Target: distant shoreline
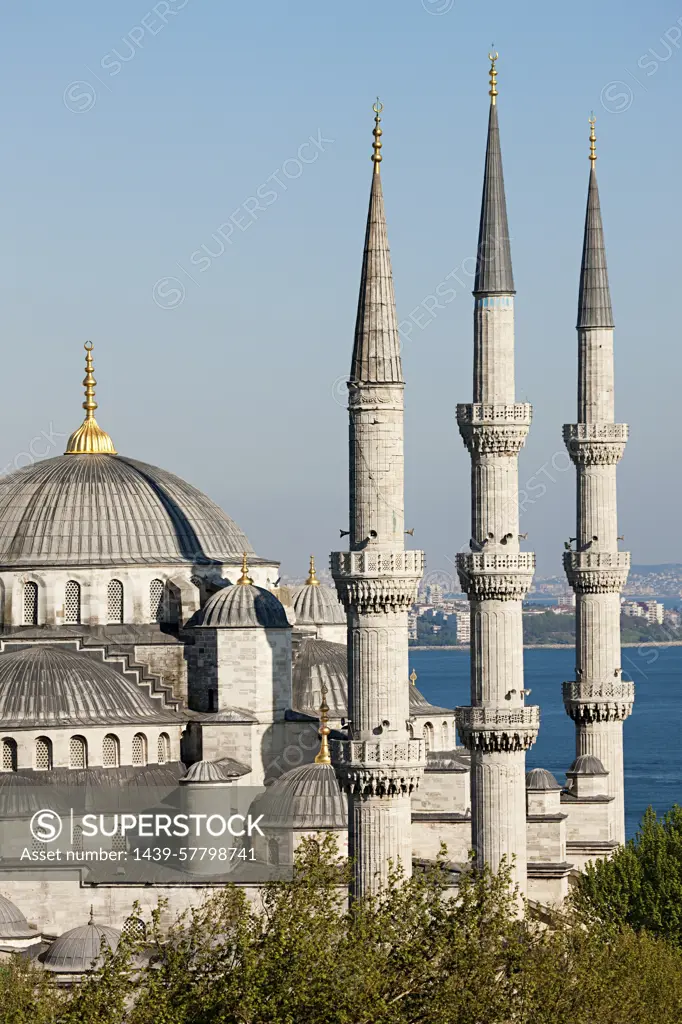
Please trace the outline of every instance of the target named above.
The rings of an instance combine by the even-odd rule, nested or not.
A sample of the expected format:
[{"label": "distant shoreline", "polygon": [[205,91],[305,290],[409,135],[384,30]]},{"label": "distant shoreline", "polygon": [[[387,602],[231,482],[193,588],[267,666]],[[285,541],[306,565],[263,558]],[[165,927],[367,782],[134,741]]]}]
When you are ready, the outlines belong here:
[{"label": "distant shoreline", "polygon": [[[682,640],[675,641],[650,641],[628,642],[620,644],[622,648],[655,647],[663,647],[682,646]],[[463,645],[415,645],[409,647],[409,651],[440,650],[446,650],[467,651],[471,648],[469,644]],[[524,649],[547,649],[574,650],[574,644],[524,644]]]}]

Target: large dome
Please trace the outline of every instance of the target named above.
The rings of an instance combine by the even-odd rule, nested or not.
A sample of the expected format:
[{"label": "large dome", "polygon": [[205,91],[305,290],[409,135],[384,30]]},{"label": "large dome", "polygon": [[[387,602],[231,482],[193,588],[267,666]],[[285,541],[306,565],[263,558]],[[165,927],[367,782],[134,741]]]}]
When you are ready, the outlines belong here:
[{"label": "large dome", "polygon": [[163,697],[150,695],[148,687],[141,686],[112,666],[96,660],[94,656],[53,645],[42,644],[0,654],[0,720],[4,728],[50,725],[54,727],[76,725],[158,722],[178,722],[182,719],[178,713],[165,707]]},{"label": "large dome", "polygon": [[73,565],[100,566],[148,563],[206,563],[232,561],[253,549],[244,533],[211,499],[175,475],[148,464],[117,455],[69,454],[36,463],[0,479],[0,568]]}]

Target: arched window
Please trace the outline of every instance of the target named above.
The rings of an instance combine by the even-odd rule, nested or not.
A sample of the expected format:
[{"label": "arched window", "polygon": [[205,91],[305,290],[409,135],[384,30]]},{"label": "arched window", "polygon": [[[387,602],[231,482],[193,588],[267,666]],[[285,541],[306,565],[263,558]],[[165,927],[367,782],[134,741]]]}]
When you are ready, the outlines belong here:
[{"label": "arched window", "polygon": [[18,767],[17,748],[17,742],[11,738],[3,738],[1,751],[2,757],[2,771],[9,772],[16,772]]},{"label": "arched window", "polygon": [[140,918],[135,916],[131,916],[126,919],[123,928],[123,933],[128,935],[134,940],[145,940],[147,932],[145,922]]},{"label": "arched window", "polygon": [[268,839],[268,863],[271,865],[279,865],[279,846],[278,841],[274,838]]},{"label": "arched window", "polygon": [[423,730],[423,736],[426,752],[433,750],[434,731],[432,723],[425,723]]},{"label": "arched window", "polygon": [[73,580],[69,580],[66,585],[65,592],[65,608],[64,621],[68,624],[78,624],[81,620],[81,589],[79,584]]},{"label": "arched window", "polygon": [[117,852],[125,852],[127,847],[125,835],[121,832],[120,827],[112,838],[112,851]]},{"label": "arched window", "polygon": [[87,743],[84,737],[80,736],[72,736],[70,740],[70,767],[73,769],[82,769],[87,768]]},{"label": "arched window", "polygon": [[35,766],[36,770],[51,770],[53,765],[52,758],[52,741],[46,737],[38,737],[35,744]]},{"label": "arched window", "polygon": [[112,734],[108,734],[104,737],[102,749],[102,762],[104,767],[118,767],[120,763],[120,747],[118,738]]},{"label": "arched window", "polygon": [[167,733],[160,733],[158,740],[158,763],[161,764],[167,763],[170,759],[170,738]]},{"label": "arched window", "polygon": [[447,721],[443,721],[441,728],[441,749],[445,750],[449,750],[449,730]]},{"label": "arched window", "polygon": [[123,623],[123,584],[118,579],[114,579],[109,582],[107,592],[107,618],[109,623]]},{"label": "arched window", "polygon": [[146,736],[143,734],[139,733],[134,735],[132,742],[132,765],[147,765],[147,743]]},{"label": "arched window", "polygon": [[158,579],[153,579],[150,584],[150,622],[158,622],[162,621],[163,615],[163,604],[164,584],[162,580]]},{"label": "arched window", "polygon": [[72,849],[76,852],[83,852],[83,833],[81,825],[74,825],[73,832]]},{"label": "arched window", "polygon": [[23,599],[23,621],[25,625],[38,625],[38,584],[32,581],[29,581],[24,584]]}]

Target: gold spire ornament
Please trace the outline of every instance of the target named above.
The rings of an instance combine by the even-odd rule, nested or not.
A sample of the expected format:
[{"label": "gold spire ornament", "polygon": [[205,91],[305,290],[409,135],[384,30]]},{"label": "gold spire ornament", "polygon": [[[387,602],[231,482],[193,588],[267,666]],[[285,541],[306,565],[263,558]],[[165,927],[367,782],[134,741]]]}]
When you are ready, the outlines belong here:
[{"label": "gold spire ornament", "polygon": [[588,120],[591,127],[590,130],[590,153],[589,158],[593,167],[597,159],[596,152],[596,138],[595,129],[596,119],[593,113]]},{"label": "gold spire ornament", "polygon": [[414,668],[409,678],[412,685],[416,685],[417,677],[418,679],[417,674],[415,669]]},{"label": "gold spire ornament", "polygon": [[238,585],[253,585],[253,579],[248,574],[247,553],[243,552],[242,560],[241,575],[237,582]]},{"label": "gold spire ornament", "polygon": [[316,576],[315,563],[314,556],[310,554],[309,575],[306,581],[306,585],[313,586],[319,586],[320,582]]},{"label": "gold spire ornament", "polygon": [[489,94],[491,98],[491,104],[496,105],[496,98],[498,94],[497,85],[497,74],[496,63],[499,58],[499,53],[496,51],[488,54],[491,65],[489,73],[490,77],[490,87]]},{"label": "gold spire ornament", "polygon": [[380,140],[383,133],[382,129],[379,127],[381,119],[380,115],[384,108],[378,97],[373,107],[375,115],[375,126],[373,130],[374,141],[373,144],[373,153],[371,158],[374,164],[374,172],[378,174],[380,171],[380,164],[382,160],[381,150],[382,144]]},{"label": "gold spire ornament", "polygon": [[331,764],[331,757],[329,748],[328,739],[331,730],[328,724],[329,714],[329,707],[326,700],[327,688],[323,683],[321,688],[322,700],[319,711],[320,713],[320,726],[318,734],[320,738],[320,749],[314,760],[316,764]]},{"label": "gold spire ornament", "polygon": [[108,434],[100,428],[94,416],[94,411],[98,406],[94,399],[96,382],[93,372],[93,365],[92,352],[94,346],[91,341],[87,341],[84,346],[86,353],[86,373],[83,383],[85,390],[85,399],[83,405],[86,415],[82,425],[70,435],[65,454],[117,454],[112,440]]}]

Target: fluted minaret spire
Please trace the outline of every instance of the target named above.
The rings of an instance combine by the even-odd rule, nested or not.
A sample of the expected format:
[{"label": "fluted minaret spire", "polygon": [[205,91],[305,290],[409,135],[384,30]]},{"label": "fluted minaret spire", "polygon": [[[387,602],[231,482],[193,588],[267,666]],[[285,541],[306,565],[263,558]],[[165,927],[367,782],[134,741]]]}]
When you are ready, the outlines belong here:
[{"label": "fluted minaret spire", "polygon": [[365,239],[351,372],[351,380],[359,382],[390,383],[401,383],[403,379],[391,263],[386,224],[380,168],[382,159],[380,138],[383,133],[379,125],[383,105],[377,100],[374,106],[375,122],[372,160],[374,164]]},{"label": "fluted minaret spire", "polygon": [[474,291],[474,295],[514,294],[514,286],[503,171],[496,98],[498,94],[496,79],[497,74],[496,65],[498,53],[490,53],[491,71],[490,105],[482,203],[478,237],[477,262]]},{"label": "fluted minaret spire", "polygon": [[587,754],[599,758],[608,772],[608,792],[613,798],[613,825],[611,841],[624,842],[624,804],[622,722],[631,713],[634,696],[633,683],[622,679],[620,629],[620,595],[626,582],[630,560],[629,553],[618,550],[616,471],[628,437],[628,425],[615,423],[613,323],[597,180],[595,118],[590,117],[590,171],[580,281],[578,317],[578,398],[577,423],[564,425],[564,439],[576,468],[577,498],[576,550],[565,551],[564,563],[568,579],[576,594],[576,678],[563,685],[564,704],[576,727],[576,756]]},{"label": "fluted minaret spire", "polygon": [[411,793],[423,771],[423,743],[408,736],[409,704],[407,611],[415,599],[423,567],[423,552],[404,550],[403,383],[391,268],[381,184],[380,102],[374,105],[375,118],[372,180],[349,391],[349,551],[331,553],[332,576],[347,613],[348,641],[349,739],[331,741],[332,758],[340,783],[349,794],[349,855],[353,863],[352,896],[372,891],[387,880],[390,863],[401,863],[407,874],[411,873]]},{"label": "fluted minaret spire", "polygon": [[525,441],[531,418],[531,406],[515,401],[514,362],[514,291],[497,117],[496,54],[491,54],[491,99],[475,287],[473,404],[457,405],[458,427],[471,456],[471,553],[458,555],[458,574],[471,606],[471,705],[456,709],[460,737],[471,753],[472,842],[479,862],[497,870],[504,857],[513,865],[514,877],[523,891],[526,886],[526,823],[525,752],[533,744],[538,728],[538,708],[525,706],[523,667],[522,600],[532,581],[534,554],[519,551],[518,454]]}]

